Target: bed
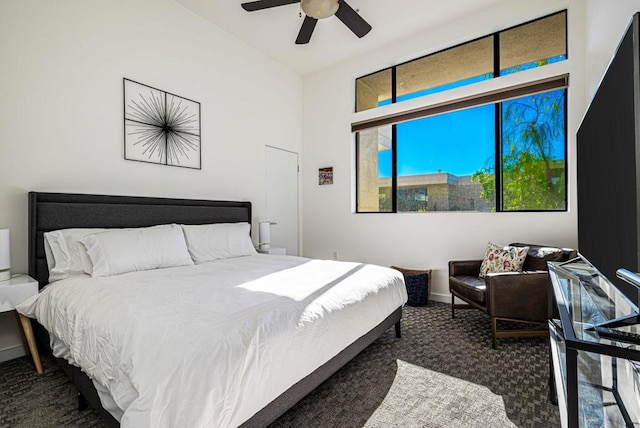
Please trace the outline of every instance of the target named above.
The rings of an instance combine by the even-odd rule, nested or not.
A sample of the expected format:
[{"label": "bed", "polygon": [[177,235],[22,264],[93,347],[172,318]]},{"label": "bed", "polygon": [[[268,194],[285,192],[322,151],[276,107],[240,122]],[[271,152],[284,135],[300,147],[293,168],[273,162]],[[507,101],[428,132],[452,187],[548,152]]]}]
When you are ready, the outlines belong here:
[{"label": "bed", "polygon": [[[111,425],[136,426],[183,426],[266,426],[324,381],[392,326],[400,338],[400,321],[406,294],[401,273],[379,266],[268,255],[248,255],[186,266],[94,278],[85,275],[54,282],[31,303],[19,309],[26,315],[40,319],[34,326],[41,349],[55,345],[58,362],[79,390],[80,398],[95,407]],[[252,221],[250,202],[217,201],[30,192],[29,197],[29,274],[38,280],[42,289],[48,284],[49,274],[44,245],[44,232],[75,228],[146,228],[159,225],[198,225],[248,223]],[[57,347],[67,335],[78,335],[77,329],[70,333],[59,330],[61,322],[46,314],[44,300],[67,306],[55,309],[57,314],[68,311],[79,316],[76,324],[83,324],[82,337],[90,346],[77,352],[75,343],[62,352]],[[120,335],[105,345],[105,333],[87,334],[104,328],[97,321],[113,316],[109,331],[118,329],[116,321],[130,322],[131,313],[148,322],[132,331],[144,330],[142,335],[126,339]],[[254,327],[255,319],[268,320],[267,324]],[[123,383],[133,384],[127,391],[119,390]],[[114,351],[119,345],[132,355]],[[147,379],[156,373],[157,386]],[[239,351],[237,341],[249,345]],[[46,324],[53,333],[49,333],[39,322]],[[103,307],[119,308],[104,312]],[[134,312],[121,309],[135,307]]]}]

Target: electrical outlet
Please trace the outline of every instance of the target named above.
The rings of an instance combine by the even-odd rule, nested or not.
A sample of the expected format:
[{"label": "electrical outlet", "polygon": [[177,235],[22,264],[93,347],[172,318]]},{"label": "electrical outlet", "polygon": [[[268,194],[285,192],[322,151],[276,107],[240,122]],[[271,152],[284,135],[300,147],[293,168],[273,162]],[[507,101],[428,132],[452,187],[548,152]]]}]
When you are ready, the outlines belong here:
[{"label": "electrical outlet", "polygon": [[333,251],[332,254],[332,259],[334,260],[338,260],[338,253],[337,251]]}]

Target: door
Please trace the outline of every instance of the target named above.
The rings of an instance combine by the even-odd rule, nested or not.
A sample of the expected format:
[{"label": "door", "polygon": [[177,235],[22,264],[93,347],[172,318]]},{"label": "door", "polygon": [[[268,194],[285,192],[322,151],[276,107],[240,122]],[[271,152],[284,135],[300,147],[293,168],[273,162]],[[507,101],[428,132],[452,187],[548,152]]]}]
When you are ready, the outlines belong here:
[{"label": "door", "polygon": [[286,248],[287,255],[299,255],[298,240],[298,153],[272,147],[266,145],[266,207],[267,217],[263,220],[268,220],[272,222],[270,235],[271,239],[271,247],[279,247]]}]

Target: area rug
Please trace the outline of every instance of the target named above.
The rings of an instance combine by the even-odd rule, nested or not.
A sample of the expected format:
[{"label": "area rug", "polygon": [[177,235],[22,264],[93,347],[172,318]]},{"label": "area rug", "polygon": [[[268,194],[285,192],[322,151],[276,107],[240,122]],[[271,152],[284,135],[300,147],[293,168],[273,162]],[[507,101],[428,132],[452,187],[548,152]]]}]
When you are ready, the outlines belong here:
[{"label": "area rug", "polygon": [[502,397],[493,393],[486,387],[440,373],[398,360],[396,376],[386,397],[364,426],[370,428],[454,427],[505,428],[517,427],[508,418]]}]

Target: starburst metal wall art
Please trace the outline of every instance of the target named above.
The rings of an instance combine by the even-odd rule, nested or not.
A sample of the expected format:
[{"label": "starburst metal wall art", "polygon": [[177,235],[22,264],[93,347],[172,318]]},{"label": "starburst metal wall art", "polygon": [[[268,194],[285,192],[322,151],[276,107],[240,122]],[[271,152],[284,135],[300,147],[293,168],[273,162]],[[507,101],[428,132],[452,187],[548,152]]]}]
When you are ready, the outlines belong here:
[{"label": "starburst metal wall art", "polygon": [[201,169],[201,144],[200,103],[124,78],[124,158],[130,160],[197,169]]}]

